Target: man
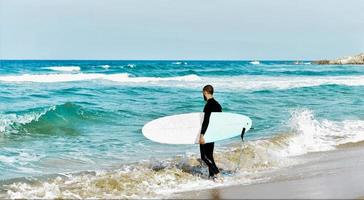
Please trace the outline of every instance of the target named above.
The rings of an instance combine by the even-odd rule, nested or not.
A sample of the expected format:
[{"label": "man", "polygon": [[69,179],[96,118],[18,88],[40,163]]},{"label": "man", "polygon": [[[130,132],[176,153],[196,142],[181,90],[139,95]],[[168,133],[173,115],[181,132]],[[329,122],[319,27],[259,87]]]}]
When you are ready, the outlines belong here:
[{"label": "man", "polygon": [[212,86],[210,85],[205,85],[202,91],[204,99],[206,102],[203,112],[204,112],[204,119],[202,125],[199,142],[200,143],[200,147],[201,159],[205,162],[208,167],[209,171],[209,176],[212,180],[216,181],[217,177],[216,176],[219,172],[219,170],[214,161],[213,154],[214,147],[214,143],[205,143],[204,134],[205,134],[209,124],[209,120],[210,118],[211,112],[222,112],[222,108],[219,103],[215,100],[213,96],[214,90]]}]

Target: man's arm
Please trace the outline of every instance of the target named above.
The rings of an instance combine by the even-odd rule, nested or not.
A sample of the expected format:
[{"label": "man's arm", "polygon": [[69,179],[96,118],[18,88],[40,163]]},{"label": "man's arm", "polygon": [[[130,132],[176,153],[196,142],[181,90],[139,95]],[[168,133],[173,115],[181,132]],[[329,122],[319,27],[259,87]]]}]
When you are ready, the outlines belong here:
[{"label": "man's arm", "polygon": [[209,124],[209,120],[210,118],[211,112],[205,112],[204,115],[204,119],[202,125],[201,131],[201,135],[204,135],[207,129]]}]

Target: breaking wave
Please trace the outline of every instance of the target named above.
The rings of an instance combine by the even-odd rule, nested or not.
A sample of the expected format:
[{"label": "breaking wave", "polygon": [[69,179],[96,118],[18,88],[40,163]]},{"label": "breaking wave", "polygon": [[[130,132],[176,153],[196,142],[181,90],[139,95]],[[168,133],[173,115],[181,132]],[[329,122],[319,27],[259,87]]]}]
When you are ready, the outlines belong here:
[{"label": "breaking wave", "polygon": [[70,72],[77,72],[81,70],[79,66],[54,66],[46,68],[47,69],[55,71]]},{"label": "breaking wave", "polygon": [[43,111],[31,111],[25,114],[20,115],[14,114],[4,114],[0,115],[0,134],[65,134],[78,134],[78,128],[83,121],[95,119],[96,116],[91,112],[85,111],[82,107],[72,103],[66,103],[59,105],[53,106],[49,108],[43,109]]},{"label": "breaking wave", "polygon": [[259,76],[233,76],[225,77],[221,76],[217,77],[203,77],[193,74],[181,76],[167,77],[134,77],[127,73],[110,74],[94,73],[77,73],[75,74],[41,74],[37,75],[33,74],[29,74],[6,76],[0,76],[0,81],[7,82],[31,82],[46,83],[65,82],[80,81],[103,80],[115,82],[119,84],[137,84],[143,86],[146,84],[154,86],[176,87],[189,88],[199,88],[205,84],[213,84],[216,88],[227,89],[259,90],[272,89],[287,89],[305,87],[311,87],[323,85],[335,85],[358,86],[364,86],[364,76],[317,76],[313,77],[305,76],[281,77]]},{"label": "breaking wave", "polygon": [[101,68],[106,69],[108,69],[112,66],[108,65],[101,65]]},{"label": "breaking wave", "polygon": [[132,77],[127,73],[112,74],[90,73],[79,73],[77,74],[40,74],[38,75],[28,74],[12,76],[0,76],[0,81],[9,82],[33,82],[44,83],[63,82],[82,81],[97,80],[97,79],[113,81],[123,83],[143,83],[148,82],[171,81],[197,81],[201,79],[196,75],[191,75],[171,77]]},{"label": "breaking wave", "polygon": [[325,119],[321,120],[316,119],[313,112],[307,109],[292,111],[291,118],[287,124],[288,128],[288,134],[281,134],[270,139],[254,141],[254,145],[258,144],[263,146],[273,152],[280,157],[288,157],[301,155],[313,152],[327,151],[336,149],[339,145],[364,141],[364,120],[355,120],[333,121]]},{"label": "breaking wave", "polygon": [[286,89],[306,87],[311,87],[323,85],[335,85],[360,86],[364,86],[364,76],[331,76],[309,77],[296,76],[294,77],[280,77],[258,76],[239,76],[223,79],[218,78],[216,79],[207,79],[210,83],[217,87],[221,88],[240,89],[253,90],[276,89]]}]

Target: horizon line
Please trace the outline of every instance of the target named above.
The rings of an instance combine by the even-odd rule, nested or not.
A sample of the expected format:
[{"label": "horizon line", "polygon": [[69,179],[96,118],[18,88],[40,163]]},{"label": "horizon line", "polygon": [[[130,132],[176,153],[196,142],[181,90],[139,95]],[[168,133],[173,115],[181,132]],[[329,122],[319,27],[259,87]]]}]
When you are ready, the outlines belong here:
[{"label": "horizon line", "polygon": [[0,61],[318,61],[315,59],[11,59],[13,58],[8,59],[4,59],[0,58]]}]

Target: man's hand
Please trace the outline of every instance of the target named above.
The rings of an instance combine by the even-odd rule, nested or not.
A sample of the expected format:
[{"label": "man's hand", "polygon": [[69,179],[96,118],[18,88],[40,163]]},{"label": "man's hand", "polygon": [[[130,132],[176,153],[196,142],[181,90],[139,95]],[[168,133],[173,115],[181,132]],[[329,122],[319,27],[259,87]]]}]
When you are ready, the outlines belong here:
[{"label": "man's hand", "polygon": [[205,144],[205,142],[204,135],[200,134],[199,144],[200,143],[201,144]]}]

